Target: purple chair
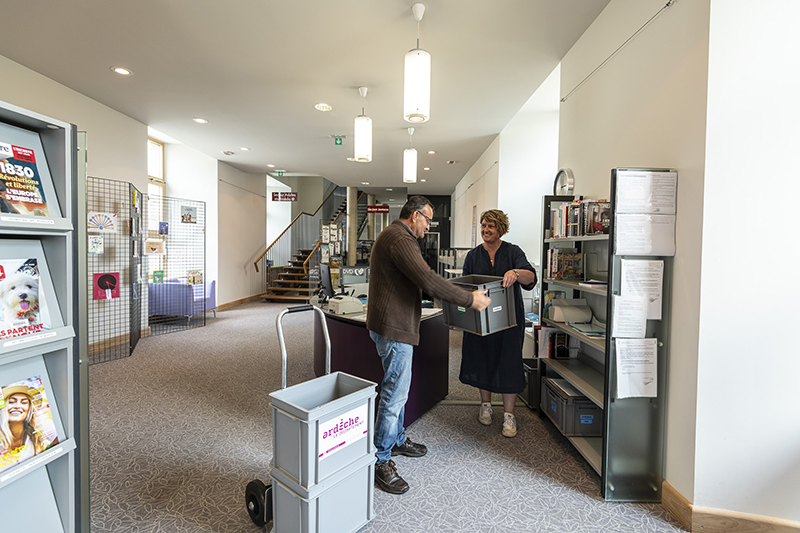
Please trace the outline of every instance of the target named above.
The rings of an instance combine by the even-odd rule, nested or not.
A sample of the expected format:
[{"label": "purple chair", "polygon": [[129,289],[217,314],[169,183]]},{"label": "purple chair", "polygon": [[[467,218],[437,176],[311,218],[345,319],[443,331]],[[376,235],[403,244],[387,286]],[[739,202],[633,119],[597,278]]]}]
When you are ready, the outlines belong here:
[{"label": "purple chair", "polygon": [[[201,293],[201,286],[197,286],[196,286],[194,298],[195,302],[201,299],[204,299],[204,303],[203,307],[205,311],[213,311],[215,318],[216,316],[216,299],[215,280],[212,280],[208,283],[203,285],[202,287],[205,287],[205,294]],[[196,309],[197,305],[195,305]]]}]

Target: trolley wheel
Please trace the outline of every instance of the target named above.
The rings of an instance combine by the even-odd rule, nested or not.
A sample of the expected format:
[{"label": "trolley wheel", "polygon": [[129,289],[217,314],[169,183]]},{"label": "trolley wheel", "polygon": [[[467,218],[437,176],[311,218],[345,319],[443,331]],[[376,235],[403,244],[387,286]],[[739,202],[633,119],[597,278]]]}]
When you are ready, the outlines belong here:
[{"label": "trolley wheel", "polygon": [[257,526],[262,527],[272,520],[272,486],[266,486],[261,480],[253,480],[246,486],[245,497],[247,510],[251,519]]}]

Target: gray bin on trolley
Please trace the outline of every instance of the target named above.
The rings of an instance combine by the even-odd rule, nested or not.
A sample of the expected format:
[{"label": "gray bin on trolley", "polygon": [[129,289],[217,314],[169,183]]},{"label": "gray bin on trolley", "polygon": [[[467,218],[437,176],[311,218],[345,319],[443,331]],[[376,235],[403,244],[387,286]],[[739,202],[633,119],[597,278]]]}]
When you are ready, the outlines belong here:
[{"label": "gray bin on trolley", "polygon": [[290,309],[295,310],[313,309],[320,315],[327,348],[326,375],[286,388],[286,353],[281,324],[282,315],[290,310],[282,311],[277,320],[278,334],[282,352],[282,389],[270,394],[273,425],[273,459],[271,463],[271,487],[273,518],[273,533],[340,533],[355,532],[374,518],[373,499],[375,448],[373,442],[376,383],[341,372],[330,373],[330,344],[323,312],[310,305]]}]

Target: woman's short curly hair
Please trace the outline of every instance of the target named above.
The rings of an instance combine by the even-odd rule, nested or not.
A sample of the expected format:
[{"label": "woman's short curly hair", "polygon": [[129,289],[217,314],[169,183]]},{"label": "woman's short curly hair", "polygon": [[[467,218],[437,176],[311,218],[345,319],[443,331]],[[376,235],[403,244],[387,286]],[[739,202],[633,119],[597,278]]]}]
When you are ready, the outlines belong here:
[{"label": "woman's short curly hair", "polygon": [[496,209],[492,209],[482,213],[481,218],[481,224],[485,219],[485,221],[494,223],[496,228],[501,236],[505,234],[509,231],[510,225],[507,215],[503,211]]}]

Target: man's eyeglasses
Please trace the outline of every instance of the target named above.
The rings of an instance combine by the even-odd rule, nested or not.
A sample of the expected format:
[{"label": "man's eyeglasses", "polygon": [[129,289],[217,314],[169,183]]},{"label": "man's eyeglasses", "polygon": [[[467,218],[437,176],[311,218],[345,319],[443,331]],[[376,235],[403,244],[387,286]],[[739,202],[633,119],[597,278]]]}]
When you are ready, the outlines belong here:
[{"label": "man's eyeglasses", "polygon": [[432,221],[432,219],[430,218],[421,211],[417,211],[417,213],[421,214],[427,221],[429,226],[431,225]]}]

